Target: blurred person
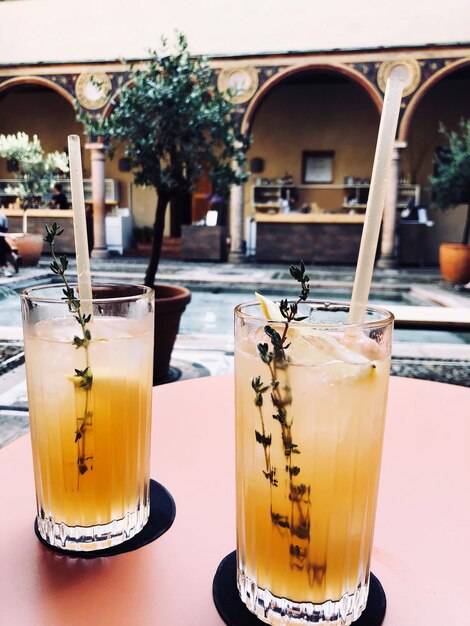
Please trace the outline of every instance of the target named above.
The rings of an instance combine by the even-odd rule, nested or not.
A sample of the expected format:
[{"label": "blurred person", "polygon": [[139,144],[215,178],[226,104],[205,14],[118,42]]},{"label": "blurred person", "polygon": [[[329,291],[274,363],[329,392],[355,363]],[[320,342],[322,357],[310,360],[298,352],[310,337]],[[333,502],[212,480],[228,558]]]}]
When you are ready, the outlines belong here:
[{"label": "blurred person", "polygon": [[286,213],[297,212],[306,213],[310,213],[310,206],[305,204],[301,204],[299,196],[296,189],[291,189],[288,194],[286,188],[281,188],[281,199],[280,204],[281,208],[281,212]]},{"label": "blurred person", "polygon": [[51,204],[51,208],[68,209],[69,207],[69,203],[67,197],[63,191],[62,184],[56,183],[54,186],[54,190],[55,192],[51,199],[50,206]]}]

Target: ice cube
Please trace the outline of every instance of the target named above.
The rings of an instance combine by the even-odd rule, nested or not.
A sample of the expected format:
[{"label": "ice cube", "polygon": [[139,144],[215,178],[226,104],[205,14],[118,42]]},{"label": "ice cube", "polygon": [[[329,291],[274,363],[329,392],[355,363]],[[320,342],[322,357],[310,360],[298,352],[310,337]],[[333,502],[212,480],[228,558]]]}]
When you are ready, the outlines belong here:
[{"label": "ice cube", "polygon": [[304,327],[293,330],[296,335],[288,349],[287,353],[291,362],[308,365],[338,361],[343,363],[358,364],[368,363],[368,359],[359,352],[346,347],[330,334],[324,331]]}]

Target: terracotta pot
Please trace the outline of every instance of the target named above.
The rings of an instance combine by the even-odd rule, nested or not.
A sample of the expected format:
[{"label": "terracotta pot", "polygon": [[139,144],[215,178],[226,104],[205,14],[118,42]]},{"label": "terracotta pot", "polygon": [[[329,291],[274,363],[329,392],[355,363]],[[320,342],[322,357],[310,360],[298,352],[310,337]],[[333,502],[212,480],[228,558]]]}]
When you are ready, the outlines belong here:
[{"label": "terracotta pot", "polygon": [[12,248],[16,248],[19,254],[22,258],[22,266],[36,266],[43,251],[43,236],[39,234],[23,233],[8,233],[7,238]]},{"label": "terracotta pot", "polygon": [[465,284],[470,282],[470,244],[445,242],[440,245],[439,252],[440,270],[444,279],[453,284]]},{"label": "terracotta pot", "polygon": [[173,348],[179,328],[180,318],[191,299],[191,292],[186,288],[181,286],[164,284],[156,284],[154,287],[156,295],[155,306],[155,337],[154,360],[154,384],[158,384],[169,381],[170,365],[170,361]]}]

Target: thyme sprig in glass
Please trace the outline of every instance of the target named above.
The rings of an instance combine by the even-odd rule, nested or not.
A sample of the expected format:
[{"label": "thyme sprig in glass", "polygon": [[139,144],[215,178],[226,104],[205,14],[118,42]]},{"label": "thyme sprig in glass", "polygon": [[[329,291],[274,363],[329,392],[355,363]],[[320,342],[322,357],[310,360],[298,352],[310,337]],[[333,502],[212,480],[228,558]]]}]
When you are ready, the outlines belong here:
[{"label": "thyme sprig in glass", "polygon": [[[310,540],[310,485],[301,482],[301,468],[293,462],[294,455],[300,455],[301,451],[293,436],[294,417],[291,413],[292,397],[288,369],[289,361],[286,351],[289,347],[288,332],[291,323],[303,321],[306,317],[298,314],[298,305],[307,299],[309,294],[309,277],[306,273],[304,264],[301,260],[299,267],[292,265],[289,273],[301,286],[299,296],[293,303],[284,298],[279,305],[280,312],[285,321],[281,322],[284,326],[282,334],[270,325],[265,325],[264,330],[271,343],[258,343],[257,348],[261,361],[268,367],[270,382],[265,384],[260,376],[253,377],[251,385],[255,394],[254,404],[258,409],[262,431],[255,430],[256,441],[263,447],[265,466],[263,473],[270,485],[270,515],[272,523],[279,528],[279,532],[288,532],[291,537],[289,556],[292,566],[298,569],[306,569],[309,576],[317,575],[307,557]],[[268,431],[268,421],[264,413],[264,395],[269,391],[274,412],[271,417],[280,427],[282,445],[285,459],[284,471],[288,481],[290,506],[287,512],[273,510],[273,489],[279,485],[279,471],[271,462],[271,448],[274,434]]]},{"label": "thyme sprig in glass", "polygon": [[77,456],[78,478],[89,470],[93,468],[93,456],[87,453],[86,442],[87,431],[91,429],[93,414],[91,403],[91,390],[93,383],[93,375],[90,368],[89,355],[89,346],[92,338],[88,325],[91,319],[91,314],[85,316],[82,312],[80,300],[66,278],[66,271],[68,267],[68,258],[64,255],[57,256],[54,249],[55,239],[63,234],[64,230],[57,223],[53,223],[52,227],[45,225],[46,234],[43,240],[48,244],[52,258],[50,265],[51,271],[62,279],[64,286],[62,299],[67,303],[68,308],[81,328],[82,336],[75,335],[72,342],[76,349],[83,349],[85,353],[85,369],[75,369],[75,373],[71,378],[77,388],[83,390],[85,394],[84,409],[76,418],[75,443],[77,443]]}]

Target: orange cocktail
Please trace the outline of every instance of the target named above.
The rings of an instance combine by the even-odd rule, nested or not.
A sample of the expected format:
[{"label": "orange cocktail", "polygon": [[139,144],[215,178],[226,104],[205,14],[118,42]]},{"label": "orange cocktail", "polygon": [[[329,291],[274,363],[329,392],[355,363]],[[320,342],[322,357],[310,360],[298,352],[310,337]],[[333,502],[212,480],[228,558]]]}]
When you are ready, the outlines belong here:
[{"label": "orange cocktail", "polygon": [[[367,600],[370,558],[376,506],[390,363],[392,317],[385,311],[369,309],[362,332],[351,335],[347,329],[347,307],[312,302],[300,305],[309,321],[290,324],[286,337],[285,359],[261,359],[259,346],[264,344],[272,351],[259,305],[245,305],[236,309],[236,340],[235,344],[237,439],[238,583],[241,597],[250,609],[264,621],[275,624],[315,623],[348,624],[359,617]],[[281,335],[286,324],[271,321],[269,325]]]},{"label": "orange cocktail", "polygon": [[[77,348],[72,342],[79,329],[76,320],[68,313],[64,303],[54,303],[52,291],[58,288],[30,290],[23,298],[26,367],[38,511],[38,526],[40,534],[52,545],[75,550],[90,550],[117,544],[139,532],[147,521],[149,513],[149,480],[153,334],[152,291],[145,288],[125,288],[116,286],[113,297],[95,300],[93,318],[88,324],[91,340],[87,350]],[[84,377],[77,374],[87,367],[92,375],[90,385],[84,384]]]}]

